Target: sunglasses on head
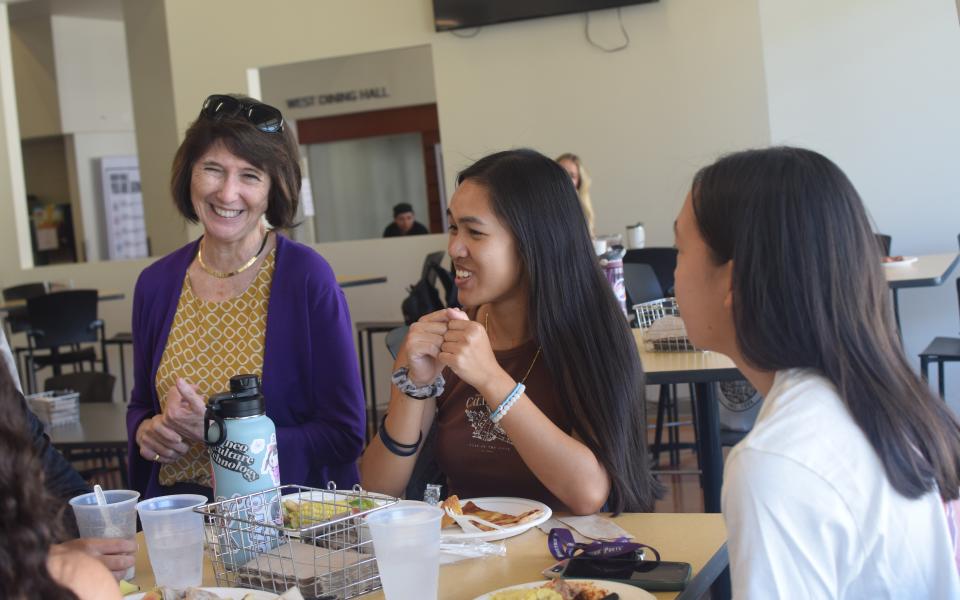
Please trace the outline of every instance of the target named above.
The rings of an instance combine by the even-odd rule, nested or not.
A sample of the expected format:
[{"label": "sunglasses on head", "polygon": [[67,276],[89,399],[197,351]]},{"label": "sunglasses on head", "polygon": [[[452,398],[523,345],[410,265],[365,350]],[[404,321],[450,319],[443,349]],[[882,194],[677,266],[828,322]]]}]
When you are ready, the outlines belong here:
[{"label": "sunglasses on head", "polygon": [[261,131],[267,133],[278,133],[283,131],[283,118],[281,112],[275,107],[258,102],[246,102],[228,95],[214,94],[206,99],[201,110],[201,116],[214,120],[225,118],[241,116]]}]

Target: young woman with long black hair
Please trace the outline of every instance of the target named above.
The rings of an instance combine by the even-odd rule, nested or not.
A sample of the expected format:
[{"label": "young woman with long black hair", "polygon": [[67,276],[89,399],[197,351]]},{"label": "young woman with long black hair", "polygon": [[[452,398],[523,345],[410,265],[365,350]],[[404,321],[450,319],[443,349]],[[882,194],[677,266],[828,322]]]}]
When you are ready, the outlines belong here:
[{"label": "young woman with long black hair", "polygon": [[490,154],[461,173],[449,208],[450,232],[448,247],[456,271],[459,299],[466,310],[447,309],[428,315],[413,325],[397,357],[390,407],[377,437],[367,449],[360,466],[364,488],[400,495],[407,486],[423,438],[437,419],[437,457],[451,492],[466,497],[501,495],[529,497],[578,514],[593,513],[605,505],[615,511],[651,511],[658,487],[648,468],[641,410],[643,379],[634,339],[595,258],[576,191],[561,165],[529,149]]},{"label": "young woman with long black hair", "polygon": [[727,458],[723,496],[734,598],[960,598],[954,545],[944,503],[957,499],[960,488],[960,426],[944,402],[934,397],[908,364],[894,324],[888,293],[866,211],[853,185],[833,162],[814,152],[790,147],[734,153],[699,171],[676,222],[676,296],[692,343],[727,354],[766,399],[752,431]]}]

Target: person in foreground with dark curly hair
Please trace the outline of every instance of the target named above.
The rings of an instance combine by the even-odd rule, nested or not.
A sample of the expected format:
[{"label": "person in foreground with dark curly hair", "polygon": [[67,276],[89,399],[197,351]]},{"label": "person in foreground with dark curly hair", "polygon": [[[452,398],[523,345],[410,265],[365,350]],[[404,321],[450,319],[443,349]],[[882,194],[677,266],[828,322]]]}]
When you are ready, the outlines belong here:
[{"label": "person in foreground with dark curly hair", "polygon": [[29,439],[42,466],[44,486],[49,494],[60,501],[60,523],[64,534],[59,548],[82,551],[102,562],[118,581],[135,563],[136,543],[123,538],[78,538],[75,520],[72,511],[66,512],[67,502],[73,497],[93,491],[82,477],[54,446],[46,434],[42,423],[29,409],[20,389],[14,361],[4,334],[0,331],[0,370],[5,363],[14,389],[14,400],[11,404],[18,404],[24,421],[24,433],[29,433]]},{"label": "person in foreground with dark curly hair", "polygon": [[119,589],[112,575],[101,562],[87,553],[53,543],[60,538],[62,504],[45,487],[42,463],[30,436],[21,400],[8,369],[0,362],[0,597],[10,600],[25,600],[39,598],[46,600],[120,599]]}]

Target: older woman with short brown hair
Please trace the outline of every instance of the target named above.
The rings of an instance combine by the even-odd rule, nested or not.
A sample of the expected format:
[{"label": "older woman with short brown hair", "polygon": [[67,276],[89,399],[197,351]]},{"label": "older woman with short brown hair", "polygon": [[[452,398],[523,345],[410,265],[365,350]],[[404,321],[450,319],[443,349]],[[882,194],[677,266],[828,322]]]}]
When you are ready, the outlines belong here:
[{"label": "older woman with short brown hair", "polygon": [[267,415],[275,422],[282,483],[324,486],[331,481],[348,488],[358,481],[356,462],[363,445],[365,414],[347,304],[328,263],[312,249],[286,238],[278,231],[294,226],[301,181],[298,146],[278,109],[240,95],[211,95],[204,103],[198,118],[188,130],[174,160],[171,187],[174,203],[186,220],[203,225],[203,235],[144,270],[135,286],[133,324],[135,376],[128,416],[131,484],[146,497],[170,493],[197,492],[212,497],[210,463],[202,441],[205,400],[212,394],[227,390],[230,377],[245,372],[262,376]]}]

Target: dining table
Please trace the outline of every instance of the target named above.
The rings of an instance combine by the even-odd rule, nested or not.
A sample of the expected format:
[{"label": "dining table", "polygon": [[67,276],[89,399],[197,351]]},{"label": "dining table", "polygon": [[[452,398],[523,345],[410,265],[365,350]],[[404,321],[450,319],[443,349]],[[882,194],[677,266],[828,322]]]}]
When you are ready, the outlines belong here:
[{"label": "dining table", "polygon": [[88,402],[79,404],[79,421],[45,428],[45,432],[54,446],[70,461],[88,459],[93,456],[115,462],[121,483],[124,487],[129,486],[127,468],[127,449],[126,404],[109,402]]},{"label": "dining table", "polygon": [[[12,299],[1,303],[0,304],[0,313],[5,313],[20,308],[25,308],[27,303],[26,299]],[[109,301],[121,300],[126,297],[124,293],[116,290],[98,290],[98,300],[102,302]],[[58,291],[67,291],[65,290],[55,290]]]},{"label": "dining table", "polygon": [[888,286],[892,290],[894,314],[898,332],[901,330],[899,311],[899,290],[909,288],[930,287],[942,285],[949,277],[960,261],[960,253],[953,252],[947,253],[907,257],[902,261],[884,263],[884,273]]},{"label": "dining table", "polygon": [[694,388],[694,399],[696,403],[697,433],[697,449],[700,462],[705,511],[709,513],[719,513],[723,471],[723,456],[720,436],[719,407],[714,383],[741,380],[743,376],[729,357],[719,353],[708,351],[663,352],[646,350],[640,328],[633,331],[647,385],[692,384]]},{"label": "dining table", "polygon": [[[692,579],[682,592],[657,592],[653,594],[658,600],[690,600],[701,597],[719,579],[724,578],[728,563],[725,526],[721,515],[700,513],[624,513],[611,519],[633,535],[635,540],[651,546],[659,551],[662,560],[689,563],[692,569]],[[505,540],[506,555],[467,559],[440,567],[438,598],[444,600],[472,600],[490,591],[528,582],[545,581],[541,573],[556,562],[547,548],[547,534],[534,527],[519,535]],[[133,581],[143,590],[150,590],[155,584],[142,531],[137,536],[139,547],[136,557],[136,575]],[[218,587],[212,563],[205,551],[203,570],[203,586]],[[360,596],[366,600],[379,600],[385,598],[382,590]],[[712,598],[723,598],[722,594],[713,593]]]}]

